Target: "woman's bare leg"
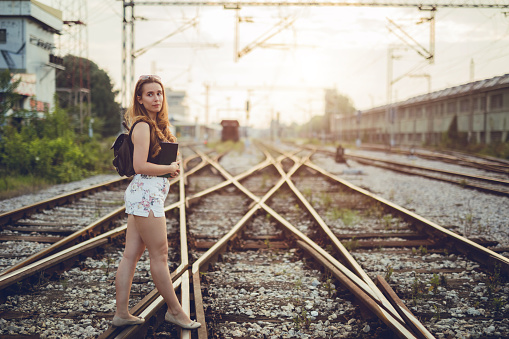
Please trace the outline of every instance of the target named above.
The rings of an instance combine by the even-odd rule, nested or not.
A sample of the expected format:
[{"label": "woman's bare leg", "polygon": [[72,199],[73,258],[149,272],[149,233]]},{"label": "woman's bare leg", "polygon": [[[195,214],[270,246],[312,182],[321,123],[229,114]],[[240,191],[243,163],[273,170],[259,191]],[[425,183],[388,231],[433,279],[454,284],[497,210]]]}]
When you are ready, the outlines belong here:
[{"label": "woman's bare leg", "polygon": [[151,273],[154,282],[159,292],[165,301],[168,307],[168,311],[179,321],[185,324],[190,323],[191,319],[184,312],[174,290],[167,261],[168,259],[168,246],[166,224],[166,217],[154,217],[151,210],[149,217],[143,217],[135,216],[135,224],[139,233],[149,252]]},{"label": "woman's bare leg", "polygon": [[133,319],[137,318],[129,314],[128,306],[131,287],[137,262],[138,262],[145,249],[145,245],[137,230],[134,217],[129,214],[126,233],[126,243],[123,257],[120,263],[117,271],[115,283],[116,287],[116,311],[115,315],[124,319]]}]

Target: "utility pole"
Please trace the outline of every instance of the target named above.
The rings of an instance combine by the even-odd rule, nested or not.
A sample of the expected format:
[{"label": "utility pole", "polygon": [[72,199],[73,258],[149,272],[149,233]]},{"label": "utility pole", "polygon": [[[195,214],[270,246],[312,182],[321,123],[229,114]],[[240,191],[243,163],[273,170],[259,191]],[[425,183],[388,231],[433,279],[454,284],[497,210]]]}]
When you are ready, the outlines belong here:
[{"label": "utility pole", "polygon": [[[65,92],[69,93],[68,102],[70,106],[74,106],[78,111],[80,126],[80,133],[83,133],[85,126],[85,117],[91,117],[90,69],[90,65],[88,61],[88,28],[87,23],[88,19],[87,4],[87,0],[77,0],[73,1],[63,0],[53,0],[53,6],[61,10],[64,16],[64,21],[63,33],[59,38],[59,44],[58,48],[62,57],[67,56],[72,56],[70,73],[71,73],[70,83],[65,87],[56,88],[58,92]],[[57,71],[57,76],[62,73]],[[63,70],[63,67],[58,69]]]},{"label": "utility pole", "polygon": [[204,84],[205,88],[205,125],[208,125],[209,121],[209,95],[210,85],[208,84]]}]

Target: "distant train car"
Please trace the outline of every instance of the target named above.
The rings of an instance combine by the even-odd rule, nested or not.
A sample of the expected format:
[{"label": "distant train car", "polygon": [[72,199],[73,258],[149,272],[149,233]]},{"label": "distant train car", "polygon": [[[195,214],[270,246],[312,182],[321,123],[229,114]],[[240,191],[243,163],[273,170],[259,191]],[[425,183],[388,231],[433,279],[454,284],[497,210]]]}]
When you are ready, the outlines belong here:
[{"label": "distant train car", "polygon": [[222,129],[221,140],[223,141],[232,140],[236,142],[239,140],[239,122],[236,120],[222,120],[221,123]]}]

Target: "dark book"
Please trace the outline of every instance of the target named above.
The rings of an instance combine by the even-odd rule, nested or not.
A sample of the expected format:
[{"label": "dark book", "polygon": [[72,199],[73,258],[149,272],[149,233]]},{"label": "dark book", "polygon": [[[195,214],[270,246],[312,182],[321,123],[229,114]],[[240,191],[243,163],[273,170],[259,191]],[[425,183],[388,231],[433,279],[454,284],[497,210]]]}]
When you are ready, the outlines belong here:
[{"label": "dark book", "polygon": [[[178,148],[178,143],[176,143],[162,142],[161,144],[160,142],[161,150],[159,154],[159,164],[165,165],[169,165],[174,162],[175,162],[177,158]],[[170,173],[166,174],[159,177],[166,177],[166,178],[170,177]]]}]

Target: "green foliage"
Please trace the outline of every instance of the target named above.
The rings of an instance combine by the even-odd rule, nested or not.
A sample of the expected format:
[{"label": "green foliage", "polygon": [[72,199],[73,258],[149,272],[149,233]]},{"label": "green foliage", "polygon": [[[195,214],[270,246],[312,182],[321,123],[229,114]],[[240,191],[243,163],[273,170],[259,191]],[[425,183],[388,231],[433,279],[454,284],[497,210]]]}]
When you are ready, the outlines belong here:
[{"label": "green foliage", "polygon": [[329,273],[325,282],[323,285],[326,290],[328,294],[328,298],[332,298],[332,296],[338,291],[335,289],[335,285],[333,282],[332,275]]},{"label": "green foliage", "polygon": [[386,215],[384,215],[382,219],[382,222],[386,230],[391,228],[392,227],[393,219],[392,215],[390,214]]},{"label": "green foliage", "polygon": [[74,88],[75,92],[80,85],[80,67],[90,69],[90,84],[86,78],[82,80],[81,86],[85,88],[90,88],[90,92],[92,106],[91,108],[92,116],[87,116],[88,107],[82,107],[80,112],[80,107],[75,105],[72,95],[66,92],[58,92],[57,97],[59,106],[68,110],[71,117],[73,128],[82,133],[86,133],[90,119],[94,118],[93,128],[95,132],[104,137],[113,136],[117,134],[120,130],[121,117],[120,106],[115,100],[118,90],[114,90],[112,82],[107,72],[99,68],[97,64],[89,60],[70,55],[64,56],[64,65],[67,69],[57,71],[56,86],[62,88]]},{"label": "green foliage", "polygon": [[109,150],[109,141],[101,143],[97,140],[85,138],[82,140],[73,133],[66,111],[56,106],[54,111],[49,113],[42,119],[37,119],[27,116],[19,126],[7,125],[3,137],[0,141],[0,165],[2,176],[13,177],[41,178],[50,183],[62,183],[81,179],[96,172],[101,172],[110,168],[112,154]]},{"label": "green foliage", "polygon": [[390,281],[391,277],[394,272],[394,270],[391,265],[387,265],[387,271],[385,275],[385,278],[384,279],[388,282]]},{"label": "green foliage", "polygon": [[417,277],[415,277],[413,282],[411,286],[411,290],[412,298],[414,305],[416,305],[418,300],[422,298],[424,295],[425,289],[425,285],[423,282],[419,281]]},{"label": "green foliage", "polygon": [[349,209],[347,209],[343,208],[339,209],[335,206],[333,207],[327,211],[327,217],[332,220],[339,219],[341,219],[345,225],[346,226],[348,227],[358,222],[359,218],[359,213],[356,211]]},{"label": "green foliage", "polygon": [[3,127],[7,120],[7,116],[6,115],[10,109],[14,106],[15,102],[19,100],[20,95],[14,92],[19,84],[19,80],[17,81],[12,81],[12,77],[9,70],[7,69],[0,72],[0,134]]},{"label": "green foliage", "polygon": [[495,313],[500,312],[505,308],[506,302],[501,298],[493,298],[493,299],[491,302],[491,306]]},{"label": "green foliage", "polygon": [[434,309],[434,313],[433,318],[435,318],[438,322],[441,318],[440,314],[441,314],[439,306],[436,305],[438,304],[433,304]]},{"label": "green foliage", "polygon": [[295,317],[293,319],[295,327],[296,330],[300,330],[301,328],[305,328],[309,327],[310,323],[310,321],[307,314],[307,311],[303,308],[300,314],[299,314]]},{"label": "green foliage", "polygon": [[325,193],[322,193],[320,197],[321,197],[321,202],[323,206],[323,208],[327,209],[330,208],[333,202],[332,198],[329,193],[323,192]]},{"label": "green foliage", "polygon": [[306,200],[311,201],[312,197],[313,197],[313,193],[311,188],[304,188],[301,193],[302,193],[302,194]]},{"label": "green foliage", "polygon": [[500,265],[496,265],[493,270],[494,271],[489,273],[486,279],[486,284],[489,300],[493,299],[494,295],[501,290],[503,281],[503,277],[501,275]]},{"label": "green foliage", "polygon": [[354,236],[351,240],[345,241],[342,242],[343,246],[349,251],[353,251],[357,248],[359,244],[358,243],[358,238],[357,240]]},{"label": "green foliage", "polygon": [[438,287],[443,286],[447,286],[447,281],[445,276],[443,275],[439,275],[435,273],[434,273],[430,283],[429,291],[430,291],[434,294],[436,294],[438,291]]}]

